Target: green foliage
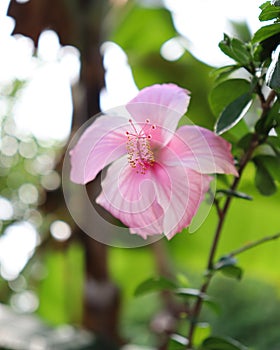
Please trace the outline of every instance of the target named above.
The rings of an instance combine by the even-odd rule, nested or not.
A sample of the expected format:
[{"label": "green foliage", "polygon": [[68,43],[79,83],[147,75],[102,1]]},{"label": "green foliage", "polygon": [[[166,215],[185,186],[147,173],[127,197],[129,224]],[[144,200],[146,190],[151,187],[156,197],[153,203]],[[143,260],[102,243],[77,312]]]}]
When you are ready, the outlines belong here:
[{"label": "green foliage", "polygon": [[268,69],[266,76],[266,82],[269,87],[274,90],[279,94],[280,92],[280,64],[279,53],[279,49],[278,49],[275,54],[275,56],[272,61]]},{"label": "green foliage", "polygon": [[139,296],[148,293],[158,291],[169,290],[173,290],[177,287],[175,283],[172,281],[167,279],[167,278],[160,276],[161,277],[150,278],[144,281],[139,285],[137,287],[135,291],[135,296]]},{"label": "green foliage", "polygon": [[216,337],[210,337],[206,339],[205,339],[202,345],[202,350],[246,350],[247,348],[245,346],[233,339],[228,338]]},{"label": "green foliage", "polygon": [[[209,336],[211,331],[210,327],[208,323],[198,323],[195,331],[194,338],[194,342],[193,340],[194,345],[199,347],[203,340]],[[172,334],[169,341],[167,350],[185,350],[188,343],[188,340],[184,337],[178,334]]]},{"label": "green foliage", "polygon": [[211,328],[209,324],[209,323],[204,322],[201,322],[197,323],[197,326],[195,330],[194,337],[193,341],[196,347],[197,346],[199,348],[205,339],[210,336],[211,332]]},{"label": "green foliage", "polygon": [[242,277],[243,272],[241,268],[237,266],[236,267],[236,262],[237,262],[235,258],[231,256],[223,256],[225,257],[221,257],[217,263],[215,264],[214,269],[216,271],[220,271],[226,276],[240,280]]},{"label": "green foliage", "polygon": [[216,191],[217,195],[219,193],[225,194],[227,196],[233,197],[246,200],[253,200],[253,198],[247,194],[242,192],[236,191],[234,191],[230,189],[220,189]]},{"label": "green foliage", "polygon": [[280,8],[276,4],[272,4],[271,1],[267,1],[267,2],[261,5],[260,7],[262,11],[261,12],[259,16],[259,20],[262,21],[266,21],[274,19],[279,19],[280,15]]},{"label": "green foliage", "polygon": [[172,334],[169,341],[167,350],[182,350],[186,349],[186,344],[187,346],[188,342],[186,338],[178,334]]},{"label": "green foliage", "polygon": [[266,142],[273,150],[278,157],[280,156],[280,141],[278,137],[274,136],[269,136],[266,141]]},{"label": "green foliage", "polygon": [[177,295],[185,300],[198,299],[198,298],[202,300],[204,304],[205,304],[211,308],[214,312],[219,313],[219,306],[216,300],[205,293],[201,293],[198,289],[186,288],[179,288],[174,291],[175,295]]},{"label": "green foliage", "polygon": [[[125,49],[128,55],[133,68],[138,59],[152,52],[156,53],[158,56],[162,44],[169,39],[177,35],[172,22],[171,16],[169,11],[163,8],[146,8],[132,3],[127,6],[125,12],[120,13],[118,19],[121,24],[112,34],[111,39]],[[139,53],[140,57],[134,55],[135,51]],[[151,35],[151,33],[157,33],[157,35]]]},{"label": "green foliage", "polygon": [[240,65],[228,65],[226,66],[221,67],[214,69],[211,73],[211,75],[217,83],[218,83],[226,79],[231,74],[235,71],[239,69],[240,69]]},{"label": "green foliage", "polygon": [[271,24],[263,27],[258,30],[254,35],[252,39],[252,42],[253,44],[262,42],[267,39],[272,37],[276,34],[280,33],[280,24],[278,23],[274,24]]},{"label": "green foliage", "polygon": [[[279,114],[280,106],[279,99],[277,99],[273,105],[271,109],[267,115],[266,118],[260,118],[257,122],[255,126],[255,130],[259,135],[264,136],[265,136],[266,142],[268,139],[267,135],[268,136],[270,132],[273,128],[277,128],[280,124],[280,112]],[[274,138],[277,139],[277,137]]]},{"label": "green foliage", "polygon": [[[41,300],[40,306],[38,311],[41,316],[50,323],[55,325],[70,322],[74,324],[78,324],[81,322],[82,314],[82,301],[81,297],[83,293],[83,283],[84,277],[82,272],[84,263],[83,261],[84,255],[80,245],[72,244],[65,252],[59,251],[49,251],[44,258],[44,265],[47,271],[47,275],[41,282],[39,288],[39,293]],[[72,276],[76,276],[73,280]]]},{"label": "green foliage", "polygon": [[249,93],[245,93],[229,104],[222,112],[215,126],[215,131],[217,134],[221,134],[230,129],[238,123],[245,115],[247,111],[250,106],[252,99],[252,95]]},{"label": "green foliage", "polygon": [[249,93],[250,89],[250,81],[243,79],[229,79],[218,84],[213,88],[209,96],[209,102],[212,110],[216,117],[217,117],[222,113],[224,109],[238,98],[243,95]]},{"label": "green foliage", "polygon": [[224,34],[224,39],[219,44],[220,49],[228,56],[233,59],[242,66],[246,66],[250,63],[252,58],[251,56],[250,47],[246,44],[241,41],[241,40],[234,38],[230,38],[228,35]]},{"label": "green foliage", "polygon": [[[221,82],[214,87],[211,92],[209,96],[209,101],[211,108],[213,112],[218,118],[215,127],[215,131],[220,134],[232,128],[243,118],[247,111],[250,106],[252,99],[251,86],[248,80],[242,79],[230,79]],[[245,125],[243,124],[244,131],[246,131]]]},{"label": "green foliage", "polygon": [[235,339],[239,339],[243,343],[251,347],[249,349],[260,350],[278,350],[280,340],[279,329],[279,321],[280,303],[278,293],[278,287],[262,282],[258,281],[258,276],[256,273],[256,279],[245,278],[239,283],[228,279],[226,284],[224,278],[217,278],[211,289],[211,293],[220,301],[222,311],[217,318],[205,308],[204,312],[204,316],[212,326],[212,333],[222,336],[229,336]]},{"label": "green foliage", "polygon": [[261,193],[268,196],[273,194],[276,192],[277,188],[275,181],[280,181],[280,158],[268,155],[261,155],[254,157],[253,161],[256,167],[256,171],[255,182],[256,186]]}]

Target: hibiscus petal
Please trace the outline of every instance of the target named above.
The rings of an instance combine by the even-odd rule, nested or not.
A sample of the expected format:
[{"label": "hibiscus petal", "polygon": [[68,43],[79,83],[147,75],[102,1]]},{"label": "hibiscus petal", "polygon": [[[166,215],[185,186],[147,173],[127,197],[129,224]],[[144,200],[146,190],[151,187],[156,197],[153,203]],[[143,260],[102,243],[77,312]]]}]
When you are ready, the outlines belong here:
[{"label": "hibiscus petal", "polygon": [[[190,100],[189,91],[178,86],[174,84],[156,84],[145,88],[140,91],[137,96],[128,103],[128,106],[133,103],[141,103],[154,104],[166,107],[175,111],[182,116],[182,115],[186,113]],[[137,121],[144,122],[146,118],[145,116],[139,114]]]},{"label": "hibiscus petal", "polygon": [[154,188],[148,171],[145,175],[140,173],[138,174],[135,169],[131,168],[128,164],[126,157],[123,157],[116,161],[109,167],[106,175],[102,180],[102,191],[96,200],[97,203],[101,205],[113,215],[123,222],[127,226],[129,227],[132,233],[136,233],[145,238],[149,235],[157,234],[161,234],[163,229],[162,223],[164,214],[162,209],[156,200]]},{"label": "hibiscus petal", "polygon": [[163,163],[170,166],[174,166],[179,164],[203,174],[219,173],[232,174],[238,177],[238,173],[234,165],[234,161],[231,152],[231,144],[219,136],[209,130],[200,127],[187,125],[178,129],[169,143],[166,148],[161,151],[160,158]]},{"label": "hibiscus petal", "polygon": [[86,129],[75,146],[70,152],[71,162],[71,172],[70,176],[72,181],[76,183],[84,184],[94,179],[101,169],[102,169],[113,161],[126,153],[126,147],[127,137],[126,132],[130,126],[127,119],[122,117],[117,116],[103,115],[95,120],[91,126]]},{"label": "hibiscus petal", "polygon": [[212,179],[210,176],[204,175],[192,170],[184,168],[180,166],[174,167],[162,166],[153,170],[154,182],[158,201],[164,212],[163,231],[166,237],[170,239],[184,228],[190,225],[191,222],[198,209],[200,204],[209,188],[209,184]]},{"label": "hibiscus petal", "polygon": [[161,144],[161,147],[169,141],[176,129],[180,118],[186,113],[190,99],[189,92],[186,90],[181,88],[174,84],[165,84],[161,85],[158,84],[145,88],[139,92],[137,96],[126,105],[127,110],[135,121],[141,124],[144,123],[148,118],[152,124],[155,124],[157,128],[153,135],[153,140]]},{"label": "hibiscus petal", "polygon": [[102,191],[96,201],[112,214],[119,219],[130,228],[131,233],[136,233],[145,238],[150,235],[159,234],[164,233],[169,240],[175,233],[179,232],[185,227],[189,225],[198,208],[200,203],[209,187],[211,177],[180,167],[168,167],[155,163],[154,166],[149,168],[145,174],[138,173],[128,165],[126,159],[123,158],[113,163],[109,168],[105,177],[102,181]]},{"label": "hibiscus petal", "polygon": [[[180,194],[178,194],[182,191],[179,191],[180,187],[176,193],[178,197],[176,208],[170,207],[170,209],[166,212],[165,217],[164,228],[165,232],[167,232],[166,236],[169,240],[177,233],[182,231],[182,229],[188,227],[191,223],[193,218],[196,214],[202,201],[205,199],[205,194],[208,192],[212,178],[211,176],[201,174],[191,170],[186,170],[189,179],[188,184],[188,191],[187,201],[179,203]],[[180,217],[174,215],[177,215],[179,205],[181,205],[179,212],[183,212],[184,209],[184,214],[179,221]]]}]

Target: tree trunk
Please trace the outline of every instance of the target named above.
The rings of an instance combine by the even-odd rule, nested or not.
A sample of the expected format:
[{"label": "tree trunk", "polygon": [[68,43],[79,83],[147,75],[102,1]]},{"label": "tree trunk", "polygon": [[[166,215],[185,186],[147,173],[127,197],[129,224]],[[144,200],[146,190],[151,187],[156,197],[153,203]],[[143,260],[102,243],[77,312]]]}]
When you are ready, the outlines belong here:
[{"label": "tree trunk", "polygon": [[[36,47],[41,32],[46,29],[52,29],[58,34],[62,45],[72,45],[77,47],[81,54],[81,73],[79,87],[83,92],[84,100],[82,104],[74,105],[73,130],[77,130],[87,119],[99,112],[99,93],[104,84],[104,75],[101,56],[99,50],[101,39],[101,24],[107,1],[99,0],[31,0],[26,3],[19,3],[15,0],[11,0],[8,14],[16,20],[16,25],[13,34],[22,34],[33,39]],[[113,342],[119,342],[118,327],[119,301],[119,291],[109,278],[107,255],[107,247],[91,238],[77,228],[79,239],[84,247],[85,255],[86,276],[84,294],[84,326],[96,333]],[[87,189],[91,192],[95,192],[91,187],[96,185],[92,184]],[[65,206],[63,201],[60,206]]]}]

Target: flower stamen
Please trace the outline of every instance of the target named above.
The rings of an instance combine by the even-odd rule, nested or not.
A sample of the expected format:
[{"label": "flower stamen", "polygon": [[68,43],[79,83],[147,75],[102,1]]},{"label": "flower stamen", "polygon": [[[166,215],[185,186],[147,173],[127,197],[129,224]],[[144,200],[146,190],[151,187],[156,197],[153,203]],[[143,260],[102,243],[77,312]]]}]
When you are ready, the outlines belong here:
[{"label": "flower stamen", "polygon": [[133,132],[125,131],[128,139],[126,144],[127,148],[128,160],[129,165],[133,168],[135,168],[137,173],[145,174],[149,166],[153,166],[155,161],[153,152],[151,149],[150,141],[152,138],[151,131],[156,129],[156,125],[150,125],[150,120],[146,119],[144,126],[138,131],[137,131],[136,127],[131,119],[129,119]]}]

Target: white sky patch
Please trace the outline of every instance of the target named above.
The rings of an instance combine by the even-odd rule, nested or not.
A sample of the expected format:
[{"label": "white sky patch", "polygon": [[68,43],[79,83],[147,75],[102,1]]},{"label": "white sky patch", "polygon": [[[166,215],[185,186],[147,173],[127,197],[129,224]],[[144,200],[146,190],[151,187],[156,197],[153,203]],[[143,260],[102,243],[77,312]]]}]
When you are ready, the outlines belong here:
[{"label": "white sky patch", "polygon": [[16,278],[24,267],[27,262],[32,255],[34,250],[38,243],[38,236],[37,232],[33,226],[29,222],[23,221],[8,226],[4,233],[0,238],[0,260],[1,274],[4,279],[8,280],[12,280]]},{"label": "white sky patch", "polygon": [[28,82],[16,104],[14,113],[14,117],[18,127],[25,132],[30,131],[36,138],[45,140],[52,139],[62,141],[68,137],[70,130],[73,110],[72,101],[71,89],[69,81],[60,68],[60,64],[55,62],[50,62],[34,70],[32,78]]},{"label": "white sky patch", "polygon": [[36,59],[36,65],[30,73],[29,79],[26,87],[22,92],[21,98],[19,98],[15,108],[15,119],[20,129],[31,132],[37,138],[42,140],[55,139],[53,140],[64,141],[69,136],[71,125],[73,109],[72,101],[71,84],[78,81],[80,69],[79,51],[76,48],[68,46],[62,48],[59,43],[59,38],[55,32],[49,30],[43,32],[40,36],[38,46],[38,59]]},{"label": "white sky patch", "polygon": [[[1,0],[0,3],[0,20],[1,18],[0,22],[1,23],[5,17],[5,16],[7,12],[8,6],[10,2],[10,0]],[[1,24],[0,23],[0,28],[1,28]]]},{"label": "white sky patch", "polygon": [[136,96],[139,91],[134,81],[131,69],[128,63],[127,56],[120,46],[112,42],[104,42],[101,48],[101,52],[103,55],[103,62],[105,70],[105,77],[106,87],[102,90],[100,98],[101,110],[104,111],[114,107],[123,105]]},{"label": "white sky patch", "polygon": [[229,20],[242,22],[246,20],[252,32],[256,31],[261,25],[258,19],[260,11],[259,6],[265,1],[261,0],[237,0],[233,1],[217,0],[175,0],[165,0],[165,4],[173,13],[174,24],[178,32],[189,41],[187,47],[192,53],[196,57],[200,60],[210,65],[215,66],[225,65],[231,61],[222,53],[218,47],[218,43],[223,39],[223,33],[232,34],[232,29],[229,24]]},{"label": "white sky patch", "polygon": [[[16,104],[15,109],[15,119],[17,122],[17,126],[27,133],[31,133],[37,138],[43,140],[53,140],[62,141],[66,140],[70,132],[73,111],[71,89],[71,85],[77,82],[79,78],[80,68],[80,63],[79,52],[76,48],[69,46],[61,47],[56,33],[48,30],[42,33],[39,39],[38,52],[38,58],[33,56],[34,52],[34,44],[31,39],[20,35],[10,36],[14,26],[14,21],[11,17],[4,16],[2,11],[0,14],[0,45],[1,49],[0,62],[0,88],[6,86],[16,79],[21,80],[26,80],[27,84]],[[5,10],[7,6],[3,6],[2,1],[0,10]]]}]

